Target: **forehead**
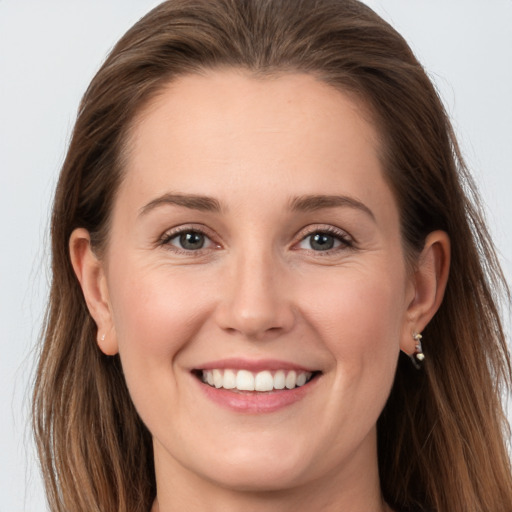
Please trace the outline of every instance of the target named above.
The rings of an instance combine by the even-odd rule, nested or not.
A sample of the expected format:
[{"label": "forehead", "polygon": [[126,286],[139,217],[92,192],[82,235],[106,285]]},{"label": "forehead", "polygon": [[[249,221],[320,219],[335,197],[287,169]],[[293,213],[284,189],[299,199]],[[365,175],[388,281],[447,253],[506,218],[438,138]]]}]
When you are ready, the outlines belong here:
[{"label": "forehead", "polygon": [[[244,131],[252,129],[265,132],[282,127],[290,128],[289,122],[294,119],[302,121],[300,125],[293,128],[306,128],[310,133],[315,129],[320,134],[323,130],[326,119],[334,121],[341,112],[344,118],[350,112],[350,122],[364,128],[372,143],[378,146],[379,139],[374,121],[369,109],[362,99],[352,92],[338,89],[318,79],[313,74],[295,73],[284,73],[268,75],[257,75],[242,69],[205,70],[202,74],[192,74],[181,76],[164,86],[135,117],[130,134],[138,138],[145,127],[154,122],[165,123],[168,130],[173,128],[168,122],[179,123],[176,128],[192,128],[195,135],[201,127],[208,129],[213,125],[218,129],[220,121],[235,114],[240,124],[238,128]],[[272,119],[267,115],[272,111]]]},{"label": "forehead", "polygon": [[307,74],[288,74],[261,78],[236,70],[224,70],[184,76],[166,85],[136,118],[131,130],[126,157],[126,173],[121,189],[129,189],[133,208],[139,208],[152,197],[167,192],[213,195],[226,204],[256,198],[267,200],[273,195],[286,197],[316,194],[349,193],[357,199],[373,202],[383,199],[379,195],[389,196],[389,189],[383,180],[377,131],[365,106],[355,98]]}]

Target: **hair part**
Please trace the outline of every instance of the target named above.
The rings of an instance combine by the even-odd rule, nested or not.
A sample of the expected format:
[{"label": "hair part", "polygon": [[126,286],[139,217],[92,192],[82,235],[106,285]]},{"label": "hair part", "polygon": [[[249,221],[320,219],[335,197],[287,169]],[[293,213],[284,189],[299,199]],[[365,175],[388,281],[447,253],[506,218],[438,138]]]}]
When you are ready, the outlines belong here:
[{"label": "hair part", "polygon": [[51,511],[148,512],[156,493],[151,437],[134,408],[125,384],[119,357],[103,356],[96,344],[96,327],[88,311],[70,261],[68,245],[71,232],[80,226],[90,231],[93,248],[100,256],[108,240],[109,220],[129,150],[129,132],[135,118],[167,84],[182,75],[227,67],[246,70],[261,78],[285,72],[308,73],[346,93],[355,95],[370,111],[382,139],[382,161],[386,177],[399,206],[404,244],[410,262],[419,253],[429,232],[438,229],[448,232],[452,245],[451,273],[442,306],[423,334],[428,361],[424,372],[417,372],[404,357],[400,358],[393,390],[378,423],[379,465],[383,496],[390,505],[400,511],[417,510],[495,512],[512,510],[512,478],[506,448],[506,421],[500,401],[502,386],[510,386],[511,367],[500,317],[498,295],[510,297],[480,210],[475,189],[462,159],[450,123],[435,90],[403,38],[369,8],[355,0],[174,0],[162,3],[131,28],[117,44],[85,92],[56,191],[52,219],[52,281],[33,399],[33,423]]}]

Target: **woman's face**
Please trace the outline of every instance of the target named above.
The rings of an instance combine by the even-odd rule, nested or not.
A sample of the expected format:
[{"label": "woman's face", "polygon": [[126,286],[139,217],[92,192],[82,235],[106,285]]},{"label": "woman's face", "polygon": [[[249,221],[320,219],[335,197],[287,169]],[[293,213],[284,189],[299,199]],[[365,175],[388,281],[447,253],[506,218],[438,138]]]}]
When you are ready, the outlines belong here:
[{"label": "woman's face", "polygon": [[236,71],[217,71],[198,76],[185,76],[171,84],[138,116],[128,144],[126,174],[114,204],[110,236],[102,271],[107,308],[106,339],[100,346],[107,352],[119,351],[129,390],[137,410],[153,436],[157,472],[181,481],[182,476],[244,490],[281,489],[334,476],[374,478],[376,455],[376,422],[390,392],[400,348],[413,332],[408,308],[415,291],[406,273],[397,206],[383,175],[377,133],[368,116],[352,98],[304,74],[261,79]]}]

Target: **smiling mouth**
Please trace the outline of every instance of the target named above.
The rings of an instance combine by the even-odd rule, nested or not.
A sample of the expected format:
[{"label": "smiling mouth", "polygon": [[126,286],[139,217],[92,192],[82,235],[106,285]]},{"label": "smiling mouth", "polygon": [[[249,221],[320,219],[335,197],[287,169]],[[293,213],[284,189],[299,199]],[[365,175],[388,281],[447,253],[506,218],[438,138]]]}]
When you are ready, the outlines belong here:
[{"label": "smiling mouth", "polygon": [[291,390],[305,385],[322,372],[315,372],[288,370],[283,370],[271,371],[267,370],[256,372],[252,372],[247,370],[221,369],[209,369],[207,370],[195,370],[193,373],[204,383],[213,388],[230,390],[235,392],[239,391],[244,392],[260,392],[283,391]]}]

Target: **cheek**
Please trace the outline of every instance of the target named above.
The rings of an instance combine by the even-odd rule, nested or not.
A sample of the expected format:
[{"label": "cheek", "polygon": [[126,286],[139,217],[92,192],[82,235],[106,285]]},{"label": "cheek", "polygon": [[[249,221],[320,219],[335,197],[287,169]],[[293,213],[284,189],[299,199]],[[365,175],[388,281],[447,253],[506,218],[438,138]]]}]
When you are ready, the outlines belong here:
[{"label": "cheek", "polygon": [[114,293],[110,295],[115,329],[121,357],[126,373],[130,364],[137,365],[137,372],[146,366],[149,371],[154,364],[172,364],[175,356],[186,343],[194,337],[208,308],[207,293],[197,293],[197,280],[164,268],[140,268],[134,266],[128,271],[121,269],[112,273],[112,282],[116,284]]},{"label": "cheek", "polygon": [[177,362],[181,351],[188,346],[204,323],[209,306],[207,303],[209,294],[202,288],[198,289],[199,281],[177,273],[164,266],[151,268],[133,265],[129,268],[119,268],[110,274],[112,282],[116,285],[110,296],[114,324],[124,376],[132,400],[139,414],[151,431],[158,425],[162,414],[167,414],[172,418],[172,412],[183,407],[178,376],[180,369]]},{"label": "cheek", "polygon": [[[310,308],[310,316],[317,319],[334,334],[337,330],[342,333],[348,330],[354,333],[369,333],[370,331],[381,332],[384,337],[392,331],[398,332],[404,317],[404,293],[401,286],[402,280],[398,278],[394,280],[392,275],[386,276],[385,271],[378,277],[362,272],[353,276],[348,273],[337,276],[333,273],[322,282],[317,280],[314,291],[310,289],[306,295]],[[368,343],[378,343],[378,335],[375,340],[367,339]],[[351,339],[341,340],[350,345]]]},{"label": "cheek", "polygon": [[400,337],[405,313],[404,303],[403,280],[389,272],[383,271],[378,274],[360,273],[346,274],[317,283],[316,292],[308,294],[308,308],[307,318],[316,331],[322,333],[323,340],[340,370],[337,374],[346,386],[352,383],[357,386],[364,381],[379,387],[378,381],[383,379],[392,380],[399,352]]}]

